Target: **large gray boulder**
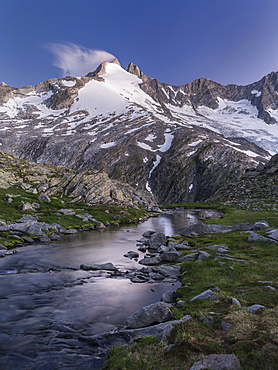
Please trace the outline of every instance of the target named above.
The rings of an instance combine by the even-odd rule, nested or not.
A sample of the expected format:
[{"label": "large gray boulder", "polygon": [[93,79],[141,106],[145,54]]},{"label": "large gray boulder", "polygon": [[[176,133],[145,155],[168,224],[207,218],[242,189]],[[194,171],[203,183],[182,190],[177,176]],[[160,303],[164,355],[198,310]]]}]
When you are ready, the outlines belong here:
[{"label": "large gray boulder", "polygon": [[273,229],[275,230],[272,230],[268,232],[267,231],[267,235],[270,239],[271,238],[275,240],[278,241],[278,229]]},{"label": "large gray boulder", "polygon": [[199,370],[203,369],[216,370],[240,370],[241,368],[240,362],[238,358],[233,354],[229,355],[223,354],[212,354],[210,355],[204,356],[198,361],[194,363],[190,370]]},{"label": "large gray boulder", "polygon": [[255,229],[259,229],[268,228],[269,226],[268,222],[267,222],[263,220],[259,221],[258,221],[254,223]]},{"label": "large gray boulder", "polygon": [[192,302],[196,300],[197,299],[202,300],[204,299],[219,300],[220,298],[217,294],[213,292],[209,289],[200,294],[190,299],[189,302]]},{"label": "large gray boulder", "polygon": [[243,309],[251,313],[255,313],[259,310],[261,310],[265,309],[265,306],[258,304],[254,304],[254,305],[247,307],[246,307]]},{"label": "large gray boulder", "polygon": [[27,233],[28,231],[29,235],[34,236],[45,236],[45,234],[42,230],[42,228],[46,228],[44,224],[43,226],[43,223],[33,223],[27,230]]},{"label": "large gray boulder", "polygon": [[9,229],[13,231],[18,231],[24,233],[28,230],[28,228],[34,223],[32,222],[28,221],[23,223],[18,223],[9,225]]},{"label": "large gray boulder", "polygon": [[150,238],[155,232],[156,231],[149,230],[147,231],[146,231],[141,235],[145,238]]},{"label": "large gray boulder", "polygon": [[256,242],[260,241],[267,242],[276,242],[276,241],[266,237],[262,236],[251,231],[249,232],[248,241],[252,241]]},{"label": "large gray boulder", "polygon": [[178,296],[178,294],[174,291],[167,291],[165,292],[164,292],[161,298],[161,301],[167,303],[175,303]]},{"label": "large gray boulder", "polygon": [[128,335],[131,339],[139,337],[152,336],[156,336],[159,341],[167,341],[167,339],[170,335],[173,329],[178,325],[182,323],[184,323],[191,319],[191,315],[187,315],[178,320],[169,321],[150,326],[142,328],[134,329],[121,330],[120,333],[123,333]]},{"label": "large gray boulder", "polygon": [[30,221],[37,222],[37,218],[38,217],[27,214],[23,214],[23,215],[20,219],[14,220],[18,223],[24,223]]},{"label": "large gray boulder", "polygon": [[172,316],[172,312],[166,303],[162,302],[156,302],[156,303],[146,306],[129,316],[126,322],[126,328],[139,328],[148,326],[157,323],[165,322],[166,321],[171,320]]},{"label": "large gray boulder", "polygon": [[141,264],[149,266],[156,265],[160,264],[162,260],[160,256],[156,256],[154,257],[146,257],[140,260],[139,263],[140,264]]},{"label": "large gray boulder", "polygon": [[176,262],[180,256],[181,254],[182,253],[175,251],[171,251],[173,252],[163,252],[160,257],[162,261],[167,262]]},{"label": "large gray boulder", "polygon": [[227,232],[232,230],[232,227],[228,225],[222,225],[218,224],[206,225],[201,223],[197,223],[195,224],[189,225],[182,228],[178,230],[178,233],[183,236],[187,236],[197,234],[201,235],[202,234],[208,233]]},{"label": "large gray boulder", "polygon": [[251,223],[246,222],[244,223],[240,223],[232,226],[232,231],[250,231],[254,229],[254,225]]},{"label": "large gray boulder", "polygon": [[153,249],[157,249],[158,247],[162,245],[166,245],[166,237],[164,233],[160,232],[155,232],[157,233],[152,234],[149,240],[149,244],[148,242],[149,248]]},{"label": "large gray boulder", "polygon": [[181,266],[177,265],[168,266],[164,265],[160,265],[162,266],[155,266],[151,268],[153,272],[159,273],[165,277],[172,277],[174,278],[178,276],[179,275]]}]

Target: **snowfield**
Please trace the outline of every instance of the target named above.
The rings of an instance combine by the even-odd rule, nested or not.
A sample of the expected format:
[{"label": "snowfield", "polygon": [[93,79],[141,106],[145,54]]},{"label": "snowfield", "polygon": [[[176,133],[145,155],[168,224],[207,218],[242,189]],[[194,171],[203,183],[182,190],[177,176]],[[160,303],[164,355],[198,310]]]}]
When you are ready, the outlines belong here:
[{"label": "snowfield", "polygon": [[[182,105],[165,103],[166,108],[172,114],[166,115],[159,103],[141,89],[142,79],[126,71],[117,64],[107,62],[104,73],[100,79],[91,79],[77,92],[76,87],[77,79],[64,78],[52,84],[53,88],[41,93],[33,89],[28,88],[24,94],[24,88],[10,97],[7,102],[0,105],[0,138],[12,128],[17,130],[17,135],[25,135],[31,129],[34,134],[51,137],[52,135],[68,137],[81,134],[94,136],[94,142],[99,142],[100,149],[108,149],[116,144],[117,140],[110,136],[111,132],[116,132],[117,126],[126,127],[120,135],[131,136],[144,129],[144,136],[140,136],[140,140],[136,139],[135,143],[142,149],[162,154],[168,151],[171,147],[176,131],[180,127],[208,129],[227,138],[242,137],[258,145],[273,154],[278,153],[278,124],[270,125],[258,118],[257,108],[253,106],[249,100],[231,101],[218,98],[218,109],[212,109],[206,106],[193,107],[190,103]],[[53,96],[55,90],[60,91],[75,92],[73,103],[66,109],[55,110],[47,107],[47,100]],[[158,119],[163,125],[165,139],[163,145],[156,145],[157,134],[150,127],[156,124]],[[165,97],[187,95],[180,87],[173,87],[168,85],[161,90]],[[205,138],[200,137],[188,145],[193,149],[186,155],[193,155]],[[278,109],[268,109],[269,115],[278,121]],[[260,97],[262,92],[255,89],[250,92],[254,97]],[[245,151],[248,156],[255,157],[256,153]],[[231,142],[232,147],[236,148],[236,144]]]}]

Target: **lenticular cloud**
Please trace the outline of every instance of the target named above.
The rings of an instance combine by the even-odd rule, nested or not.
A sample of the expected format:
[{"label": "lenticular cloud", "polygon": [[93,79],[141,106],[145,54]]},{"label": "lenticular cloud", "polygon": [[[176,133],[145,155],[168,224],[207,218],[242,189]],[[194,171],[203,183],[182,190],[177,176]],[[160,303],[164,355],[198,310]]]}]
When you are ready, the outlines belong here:
[{"label": "lenticular cloud", "polygon": [[67,75],[76,76],[80,76],[85,75],[89,72],[93,71],[97,68],[99,64],[105,61],[111,62],[115,57],[111,54],[105,51],[99,50],[93,50],[86,48],[82,46],[71,43],[62,44],[56,43],[50,43],[45,47],[55,55],[54,65],[62,70],[63,76]]}]

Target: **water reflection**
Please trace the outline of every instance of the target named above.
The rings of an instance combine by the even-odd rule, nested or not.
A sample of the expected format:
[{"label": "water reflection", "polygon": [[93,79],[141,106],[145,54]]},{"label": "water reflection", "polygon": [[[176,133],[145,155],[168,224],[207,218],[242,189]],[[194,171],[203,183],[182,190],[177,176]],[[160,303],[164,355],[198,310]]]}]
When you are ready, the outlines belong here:
[{"label": "water reflection", "polygon": [[[102,232],[83,232],[76,235],[64,236],[61,241],[46,245],[37,244],[18,249],[18,253],[0,260],[0,352],[2,356],[0,363],[0,369],[21,369],[23,358],[30,368],[36,368],[37,363],[43,368],[42,363],[49,364],[50,359],[64,352],[63,363],[70,363],[70,354],[83,356],[85,352],[89,354],[92,348],[78,342],[78,334],[87,335],[101,333],[123,325],[125,319],[133,312],[146,305],[158,301],[166,290],[178,288],[179,283],[172,284],[168,282],[133,284],[129,279],[119,278],[111,278],[108,272],[103,272],[97,278],[93,272],[79,270],[80,264],[104,263],[111,262],[123,271],[142,268],[138,263],[123,256],[128,250],[136,250],[136,240],[140,239],[143,232],[147,230],[161,231],[168,235],[176,234],[180,227],[198,220],[198,211],[194,212],[180,212],[150,219],[142,224],[107,229]],[[65,365],[53,366],[48,368],[70,368]],[[46,361],[44,356],[49,356],[47,362]],[[205,212],[202,217],[208,217]],[[144,257],[140,252],[140,258]]]}]

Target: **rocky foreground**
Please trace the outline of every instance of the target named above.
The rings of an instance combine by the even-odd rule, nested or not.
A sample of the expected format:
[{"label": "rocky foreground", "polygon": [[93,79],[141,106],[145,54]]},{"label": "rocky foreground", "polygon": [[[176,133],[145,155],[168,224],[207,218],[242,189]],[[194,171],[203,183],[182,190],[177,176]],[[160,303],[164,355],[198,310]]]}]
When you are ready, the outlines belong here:
[{"label": "rocky foreground", "polygon": [[153,278],[154,272],[164,278],[163,269],[179,272],[178,276],[183,286],[175,291],[169,291],[163,294],[161,301],[142,308],[127,318],[124,328],[111,332],[85,339],[99,346],[116,341],[129,344],[129,346],[111,348],[104,369],[138,368],[142,367],[149,369],[158,367],[168,369],[239,369],[247,367],[251,369],[265,368],[274,369],[277,359],[277,319],[278,287],[276,273],[278,230],[270,226],[267,221],[259,220],[255,222],[244,222],[232,225],[218,224],[205,225],[200,223],[182,227],[174,238],[167,237],[162,233],[146,231],[140,241],[149,253],[138,263],[149,266],[139,271],[136,282],[143,282]]}]

